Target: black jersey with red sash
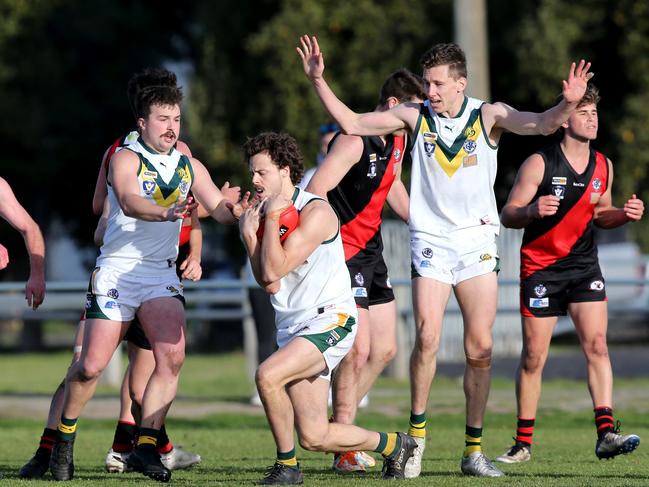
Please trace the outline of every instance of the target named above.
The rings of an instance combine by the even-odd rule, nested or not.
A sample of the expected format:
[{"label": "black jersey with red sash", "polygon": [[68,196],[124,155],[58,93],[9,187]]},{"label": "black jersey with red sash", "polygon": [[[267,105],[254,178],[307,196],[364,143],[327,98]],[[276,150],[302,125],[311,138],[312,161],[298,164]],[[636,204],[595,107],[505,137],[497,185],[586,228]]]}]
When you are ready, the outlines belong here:
[{"label": "black jersey with red sash", "polygon": [[380,230],[382,219],[382,212],[387,196],[405,152],[405,136],[385,136],[385,144],[379,136],[362,136],[363,150],[361,158],[348,172],[334,189],[328,192],[327,196],[330,203],[339,215],[341,222],[341,230],[346,262],[361,251],[376,255],[381,255],[383,248]]},{"label": "black jersey with red sash", "polygon": [[593,226],[594,210],[602,194],[607,190],[609,173],[607,160],[604,155],[591,149],[587,167],[582,174],[577,174],[566,158],[558,142],[539,151],[545,163],[544,177],[533,200],[545,195],[554,195],[561,198],[557,214],[532,221],[525,229],[521,249],[521,279],[532,278],[536,279],[557,280],[586,276],[599,268],[596,245],[594,241]]}]

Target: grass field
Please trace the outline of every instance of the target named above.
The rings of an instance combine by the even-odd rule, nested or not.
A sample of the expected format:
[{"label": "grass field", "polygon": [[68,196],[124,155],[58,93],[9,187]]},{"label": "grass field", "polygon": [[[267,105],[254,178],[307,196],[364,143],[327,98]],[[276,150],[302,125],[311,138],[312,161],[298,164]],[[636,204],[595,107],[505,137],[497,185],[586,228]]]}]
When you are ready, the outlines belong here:
[{"label": "grass field", "polygon": [[[459,380],[440,377],[434,385],[429,408],[428,442],[421,478],[406,481],[411,486],[539,485],[548,486],[624,485],[649,486],[649,455],[643,444],[634,454],[609,461],[598,461],[594,454],[595,437],[592,414],[585,384],[571,381],[550,381],[545,386],[535,434],[534,460],[527,464],[502,466],[508,477],[500,479],[465,478],[458,472],[463,440],[463,397]],[[192,470],[173,472],[172,483],[179,485],[251,485],[261,478],[265,467],[274,460],[274,445],[262,412],[246,404],[253,389],[246,376],[243,358],[238,354],[217,356],[190,356],[184,369],[178,399],[172,409],[168,423],[172,441],[202,455],[203,463]],[[12,355],[0,357],[0,432],[0,470],[5,476],[0,485],[29,485],[17,478],[16,472],[33,453],[43,427],[44,413],[36,412],[27,405],[42,403],[58,383],[67,365],[67,354],[49,355]],[[112,440],[114,420],[110,419],[110,410],[95,407],[116,392],[103,385],[87,409],[95,408],[94,419],[82,418],[75,448],[76,475],[73,485],[91,486],[153,484],[140,474],[108,475],[103,468],[103,460]],[[377,430],[404,430],[408,411],[408,383],[382,378],[371,397],[370,406],[359,415],[358,424]],[[493,385],[483,444],[488,455],[495,457],[510,445],[515,423],[513,384],[510,380],[496,379]],[[620,381],[616,382],[617,416],[624,421],[625,430],[649,439],[649,379]],[[298,450],[307,485],[337,486],[381,485],[379,466],[363,476],[343,477],[330,472],[331,456]],[[22,411],[6,405],[17,400],[24,401]]]}]

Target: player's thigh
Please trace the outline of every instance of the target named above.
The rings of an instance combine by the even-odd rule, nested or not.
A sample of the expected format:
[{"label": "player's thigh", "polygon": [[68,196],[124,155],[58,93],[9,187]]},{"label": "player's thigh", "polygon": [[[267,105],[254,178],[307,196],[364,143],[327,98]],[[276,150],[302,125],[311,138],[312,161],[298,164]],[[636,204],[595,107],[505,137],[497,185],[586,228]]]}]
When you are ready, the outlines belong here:
[{"label": "player's thigh", "polygon": [[372,353],[382,350],[387,350],[396,348],[396,314],[397,312],[396,301],[392,301],[380,304],[372,305],[369,310],[369,324],[371,349]]},{"label": "player's thigh", "polygon": [[85,364],[91,364],[95,367],[103,369],[109,362],[115,350],[120,343],[130,323],[102,319],[92,318],[86,320],[84,327],[84,332],[82,349],[79,361]]},{"label": "player's thigh", "polygon": [[412,282],[413,305],[415,316],[415,324],[418,333],[422,332],[422,328],[426,328],[426,331],[438,335],[440,334],[444,313],[451,291],[451,284],[434,279],[425,277],[415,277]]},{"label": "player's thigh", "polygon": [[608,325],[608,314],[607,301],[592,301],[590,302],[582,302],[570,303],[568,306],[568,312],[574,323],[576,331],[582,344],[592,343],[596,341],[606,341],[606,337]]},{"label": "player's thigh", "polygon": [[146,336],[154,349],[161,344],[169,344],[171,345],[184,344],[185,336],[184,330],[185,326],[185,313],[183,303],[181,300],[175,297],[158,297],[146,301],[142,303],[138,311],[138,317]]},{"label": "player's thigh", "polygon": [[306,379],[315,377],[322,373],[327,367],[325,360],[321,351],[310,341],[303,337],[297,336],[290,341],[284,346],[276,351],[259,366],[257,373],[258,380],[272,383],[278,386],[282,386],[294,381],[302,379]]},{"label": "player's thigh", "polygon": [[140,347],[132,342],[127,342],[127,346],[130,369],[130,378],[132,385],[134,381],[147,383],[155,367],[155,359],[152,350]]},{"label": "player's thigh", "polygon": [[496,315],[497,301],[497,277],[495,272],[490,272],[461,281],[455,288],[455,294],[462,313],[464,324],[464,334],[465,348],[475,346],[482,348],[487,348],[491,346],[491,332]]},{"label": "player's thigh", "polygon": [[536,358],[546,356],[551,342],[553,331],[558,320],[558,316],[542,317],[534,317],[522,316],[523,353],[524,357]]}]

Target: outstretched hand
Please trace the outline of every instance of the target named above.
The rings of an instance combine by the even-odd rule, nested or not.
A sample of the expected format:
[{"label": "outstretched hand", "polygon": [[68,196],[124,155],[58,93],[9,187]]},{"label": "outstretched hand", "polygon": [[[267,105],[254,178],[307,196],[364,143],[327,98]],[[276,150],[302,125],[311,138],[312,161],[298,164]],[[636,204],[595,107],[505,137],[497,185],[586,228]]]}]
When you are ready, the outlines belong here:
[{"label": "outstretched hand", "polygon": [[577,66],[575,62],[572,63],[569,71],[568,80],[564,80],[562,93],[564,100],[568,103],[578,103],[585,94],[588,82],[595,74],[589,71],[592,64],[582,59]]},{"label": "outstretched hand", "polygon": [[188,217],[198,206],[198,203],[191,196],[186,199],[182,201],[176,202],[173,207],[169,208],[167,212],[166,219],[168,221],[174,221]]},{"label": "outstretched hand", "polygon": [[298,54],[302,60],[304,70],[307,77],[312,80],[322,77],[324,70],[324,61],[322,52],[320,50],[317,40],[315,36],[302,35],[299,40],[303,48],[297,47],[296,49]]},{"label": "outstretched hand", "polygon": [[240,197],[241,189],[239,186],[230,186],[229,181],[226,181],[220,189],[222,194],[225,199],[234,203],[238,201]]},{"label": "outstretched hand", "polygon": [[231,201],[226,201],[225,205],[227,209],[231,212],[232,216],[237,220],[239,220],[244,211],[251,206],[250,197],[251,192],[247,191],[239,201],[235,203]]}]

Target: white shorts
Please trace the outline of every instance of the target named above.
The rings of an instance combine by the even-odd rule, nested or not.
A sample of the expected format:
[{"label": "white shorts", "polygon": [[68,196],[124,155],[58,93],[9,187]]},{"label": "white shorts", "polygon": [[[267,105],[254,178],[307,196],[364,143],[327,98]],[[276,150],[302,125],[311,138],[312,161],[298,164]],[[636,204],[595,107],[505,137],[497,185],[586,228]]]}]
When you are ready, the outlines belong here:
[{"label": "white shorts", "polygon": [[422,277],[429,278],[455,286],[465,280],[499,270],[498,262],[497,247],[495,240],[496,234],[475,232],[474,235],[453,236],[436,238],[411,238],[412,277]]},{"label": "white shorts", "polygon": [[86,297],[86,315],[88,319],[106,319],[116,321],[127,322],[132,320],[142,303],[161,297],[175,297],[184,302],[183,287],[173,267],[159,276],[135,276],[131,273],[121,271],[108,267],[96,267],[92,273]]},{"label": "white shorts", "polygon": [[347,313],[326,310],[312,318],[303,322],[304,326],[298,331],[291,335],[280,337],[279,333],[277,341],[279,348],[284,347],[296,337],[301,336],[313,343],[321,351],[327,367],[319,374],[319,378],[330,380],[332,372],[352,348],[357,331],[357,314],[355,308],[353,312]]}]

